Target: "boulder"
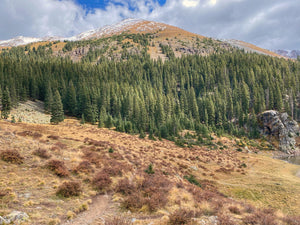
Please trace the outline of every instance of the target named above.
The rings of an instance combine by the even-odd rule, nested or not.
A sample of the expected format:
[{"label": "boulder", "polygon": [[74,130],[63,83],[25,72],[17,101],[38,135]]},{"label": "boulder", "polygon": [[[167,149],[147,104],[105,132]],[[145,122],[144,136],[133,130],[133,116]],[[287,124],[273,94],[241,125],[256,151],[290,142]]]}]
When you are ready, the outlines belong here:
[{"label": "boulder", "polygon": [[9,214],[9,215],[5,217],[7,221],[9,221],[11,223],[17,224],[21,222],[27,221],[29,219],[29,215],[28,217],[27,213],[18,211],[14,211]]},{"label": "boulder", "polygon": [[279,150],[287,154],[297,154],[300,152],[296,145],[295,137],[300,135],[299,134],[299,127],[296,121],[289,117],[287,113],[279,113],[278,111],[272,110],[268,110],[258,115],[258,121],[260,125],[261,130],[264,135],[274,136],[279,142]]}]

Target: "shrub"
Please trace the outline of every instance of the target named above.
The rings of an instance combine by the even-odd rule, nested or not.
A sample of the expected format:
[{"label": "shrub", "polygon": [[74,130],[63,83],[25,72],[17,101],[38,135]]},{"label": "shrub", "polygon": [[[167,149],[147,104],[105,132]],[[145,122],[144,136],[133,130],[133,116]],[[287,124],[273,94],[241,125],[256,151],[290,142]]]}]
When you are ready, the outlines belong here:
[{"label": "shrub", "polygon": [[68,170],[64,163],[64,162],[57,160],[52,160],[50,161],[46,164],[46,166],[47,168],[54,172],[57,176],[62,177],[67,177],[69,174]]},{"label": "shrub", "polygon": [[216,220],[218,220],[217,224],[220,225],[235,225],[236,223],[230,219],[230,217],[226,215],[222,214],[218,214],[218,219]]},{"label": "shrub", "polygon": [[154,174],[155,173],[153,169],[153,165],[151,163],[145,171],[146,173],[150,174]]},{"label": "shrub", "polygon": [[124,178],[126,179],[119,180],[119,181],[115,189],[116,192],[126,195],[130,195],[130,194],[134,193],[135,187],[128,179],[129,178]]},{"label": "shrub", "polygon": [[194,214],[192,211],[183,209],[179,209],[175,211],[170,215],[169,224],[174,225],[179,225],[186,224],[190,223],[192,218]]},{"label": "shrub", "polygon": [[244,224],[250,225],[254,225],[258,224],[263,225],[275,225],[279,224],[275,221],[275,217],[271,214],[267,214],[262,211],[257,211],[257,212],[251,215],[247,216],[244,218],[243,219]]},{"label": "shrub", "polygon": [[24,159],[19,153],[17,150],[5,150],[0,153],[0,158],[4,161],[9,163],[18,164],[22,164]]},{"label": "shrub", "polygon": [[74,181],[68,181],[70,182],[65,182],[61,185],[59,186],[57,191],[56,194],[57,196],[68,197],[75,196],[79,196],[82,191],[80,182]]},{"label": "shrub", "polygon": [[[151,212],[163,207],[167,204],[168,200],[167,198],[170,187],[170,183],[165,177],[155,174],[157,175],[146,175],[141,183],[135,187],[129,184],[129,181],[124,181],[124,185],[120,191],[124,190],[125,192],[130,193],[125,199],[122,204],[124,208],[132,210],[140,210],[143,206],[143,210],[147,210]],[[127,187],[125,186],[130,185]]]},{"label": "shrub", "polygon": [[101,190],[105,189],[109,187],[111,185],[112,181],[108,174],[103,171],[102,171],[98,173],[97,173],[93,179],[93,181],[92,182],[96,189]]},{"label": "shrub", "polygon": [[300,223],[300,216],[286,216],[287,217],[283,218],[283,221],[289,225],[299,225]]},{"label": "shrub", "polygon": [[113,148],[109,148],[108,152],[111,153],[115,152],[114,151],[114,149]]},{"label": "shrub", "polygon": [[41,158],[47,159],[51,158],[51,156],[47,151],[46,149],[42,149],[40,148],[36,150],[32,153],[35,155],[40,157]]},{"label": "shrub", "polygon": [[99,164],[101,159],[100,155],[95,152],[87,150],[86,150],[83,152],[84,154],[83,158],[90,162],[91,163],[97,165]]},{"label": "shrub", "polygon": [[121,176],[122,174],[122,170],[120,166],[118,165],[113,165],[109,167],[105,167],[103,170],[103,172],[107,173],[109,175],[114,177],[115,176]]},{"label": "shrub", "polygon": [[47,138],[55,140],[58,140],[59,138],[59,136],[52,135],[48,135],[50,136],[47,136]]},{"label": "shrub", "polygon": [[107,219],[106,219],[104,224],[107,225],[128,225],[132,224],[130,219],[122,217],[115,217]]},{"label": "shrub", "polygon": [[188,180],[190,183],[195,185],[201,187],[201,185],[196,179],[194,175],[190,175],[188,176],[184,176],[184,179]]},{"label": "shrub", "polygon": [[235,206],[231,206],[228,208],[231,213],[237,214],[241,214],[241,212],[239,208]]},{"label": "shrub", "polygon": [[136,209],[140,209],[144,204],[144,199],[141,193],[139,192],[134,192],[125,199],[122,203],[122,207],[129,210],[134,211]]},{"label": "shrub", "polygon": [[93,170],[91,163],[87,161],[84,161],[80,162],[78,166],[72,171],[76,173],[82,172],[80,173],[90,173],[94,172],[94,168]]}]

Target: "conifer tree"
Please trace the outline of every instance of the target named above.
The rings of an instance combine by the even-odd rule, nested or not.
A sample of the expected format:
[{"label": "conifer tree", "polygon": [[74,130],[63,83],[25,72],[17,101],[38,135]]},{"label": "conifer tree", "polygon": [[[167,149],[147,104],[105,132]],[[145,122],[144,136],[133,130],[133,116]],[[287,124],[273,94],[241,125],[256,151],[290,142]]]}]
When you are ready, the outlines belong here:
[{"label": "conifer tree", "polygon": [[51,118],[50,122],[56,124],[63,121],[64,120],[64,116],[63,105],[61,99],[61,97],[58,91],[59,90],[56,90],[53,98],[53,102],[51,108]]},{"label": "conifer tree", "polygon": [[11,100],[10,93],[8,88],[7,86],[3,92],[2,97],[2,110],[1,117],[5,119],[7,119],[11,109],[11,103],[12,105]]}]

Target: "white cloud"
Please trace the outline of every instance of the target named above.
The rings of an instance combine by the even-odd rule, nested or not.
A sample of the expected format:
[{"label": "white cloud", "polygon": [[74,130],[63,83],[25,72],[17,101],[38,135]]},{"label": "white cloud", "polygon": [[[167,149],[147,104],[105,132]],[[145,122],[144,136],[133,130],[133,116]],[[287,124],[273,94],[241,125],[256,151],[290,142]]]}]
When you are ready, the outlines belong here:
[{"label": "white cloud", "polygon": [[[192,32],[207,36],[219,38],[232,38],[247,41],[269,49],[280,48],[295,48],[300,49],[300,31],[299,27],[300,21],[300,13],[299,15],[300,4],[300,0],[222,0],[167,0],[165,5],[161,6],[154,0],[112,0],[105,10],[98,9],[87,11],[75,3],[75,0],[1,0],[0,15],[0,39],[6,39],[21,35],[39,37],[51,35],[54,36],[69,36],[117,22],[128,17],[148,19],[166,23],[177,26]],[[128,10],[129,6],[134,7],[134,11]],[[115,1],[123,4],[114,5]]]},{"label": "white cloud", "polygon": [[183,6],[188,7],[195,7],[199,4],[199,0],[183,0],[182,2]]}]

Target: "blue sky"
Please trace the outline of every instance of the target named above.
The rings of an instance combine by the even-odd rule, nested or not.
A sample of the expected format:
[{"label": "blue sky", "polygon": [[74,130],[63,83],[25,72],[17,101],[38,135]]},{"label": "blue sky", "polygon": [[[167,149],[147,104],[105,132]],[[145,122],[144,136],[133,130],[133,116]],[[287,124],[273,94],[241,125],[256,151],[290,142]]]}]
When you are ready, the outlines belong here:
[{"label": "blue sky", "polygon": [[180,0],[0,0],[0,40],[5,40],[18,36],[37,37],[52,36],[69,37],[90,30],[120,22],[122,20],[128,18],[136,18],[160,22],[176,26],[194,33],[219,39],[237,39],[251,43],[267,49],[300,49],[300,0]]},{"label": "blue sky", "polygon": [[[93,9],[97,8],[104,9],[108,4],[113,2],[113,1],[105,0],[76,0],[77,3],[90,10]],[[166,2],[166,0],[156,0],[156,2],[158,2],[160,6],[163,6]],[[133,11],[135,8],[133,7],[129,8]],[[114,2],[116,3],[113,4],[118,4],[115,0]],[[119,2],[119,6],[120,5],[123,5],[121,4]]]}]

